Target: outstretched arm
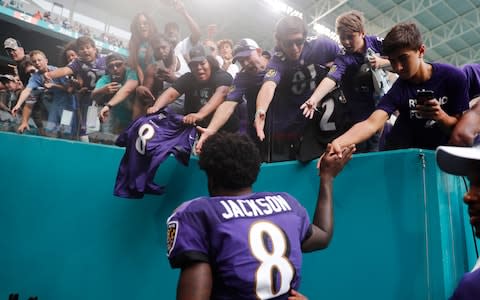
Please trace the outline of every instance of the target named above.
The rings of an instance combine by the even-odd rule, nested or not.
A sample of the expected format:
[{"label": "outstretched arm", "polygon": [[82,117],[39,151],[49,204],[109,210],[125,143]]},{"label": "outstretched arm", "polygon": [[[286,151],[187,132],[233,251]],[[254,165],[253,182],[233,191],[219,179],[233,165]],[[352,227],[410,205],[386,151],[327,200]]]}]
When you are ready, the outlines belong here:
[{"label": "outstretched arm", "polygon": [[223,102],[229,91],[229,86],[220,86],[216,88],[214,93],[205,105],[196,113],[191,113],[185,116],[183,120],[185,124],[195,124],[197,121],[202,120],[208,116],[215,111],[222,102]]},{"label": "outstretched arm", "polygon": [[190,38],[192,45],[195,45],[200,39],[201,35],[201,31],[199,26],[196,21],[192,18],[186,9],[182,1],[178,0],[175,0],[174,4],[176,9],[179,13],[183,15],[186,20],[191,33]]},{"label": "outstretched arm", "polygon": [[182,269],[178,283],[177,290],[177,300],[209,300],[210,298],[212,287],[212,273],[211,268],[209,264],[201,262],[202,263],[195,263],[189,266]]},{"label": "outstretched arm", "polygon": [[371,114],[369,118],[361,122],[357,123],[351,128],[346,132],[339,137],[332,141],[332,151],[340,157],[343,155],[342,152],[344,147],[354,144],[357,144],[366,140],[382,128],[382,127],[388,119],[388,114],[383,110],[377,109]]},{"label": "outstretched arm", "polygon": [[267,81],[263,83],[263,84],[257,96],[256,103],[256,111],[255,116],[254,123],[257,133],[257,135],[262,142],[265,138],[264,127],[265,125],[266,113],[273,98],[277,84],[273,81]]},{"label": "outstretched arm", "polygon": [[336,82],[326,76],[320,83],[317,87],[314,92],[300,107],[303,111],[303,115],[307,118],[312,119],[315,111],[318,105],[323,98],[336,87]]},{"label": "outstretched arm", "polygon": [[152,107],[148,108],[147,111],[148,114],[154,113],[171,103],[180,96],[180,93],[175,89],[171,87],[170,87],[162,93],[157,99]]},{"label": "outstretched arm", "polygon": [[331,151],[332,146],[330,143],[327,147],[326,151],[320,159],[320,186],[318,194],[317,203],[312,224],[312,233],[310,237],[302,243],[302,252],[308,252],[323,249],[327,247],[333,235],[333,203],[332,199],[333,189],[333,180],[339,173],[351,158],[353,153],[355,150],[355,146],[351,145],[343,149],[343,154],[341,158]]},{"label": "outstretched arm", "polygon": [[204,128],[197,125],[197,129],[201,135],[196,145],[195,152],[200,153],[204,142],[208,137],[214,134],[228,121],[230,117],[233,113],[238,103],[234,101],[224,101],[217,109],[214,114],[207,128]]}]

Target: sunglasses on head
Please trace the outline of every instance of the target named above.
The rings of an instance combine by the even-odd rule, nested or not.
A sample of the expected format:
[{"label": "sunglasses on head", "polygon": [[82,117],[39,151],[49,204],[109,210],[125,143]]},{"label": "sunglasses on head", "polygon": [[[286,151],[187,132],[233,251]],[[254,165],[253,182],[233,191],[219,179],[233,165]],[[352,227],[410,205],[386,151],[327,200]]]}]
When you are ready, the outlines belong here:
[{"label": "sunglasses on head", "polygon": [[108,69],[113,70],[114,68],[118,68],[122,67],[124,63],[122,62],[115,62],[117,63],[112,63],[107,66]]},{"label": "sunglasses on head", "polygon": [[283,40],[282,43],[284,47],[289,48],[295,45],[298,47],[302,46],[305,42],[305,38],[299,38],[301,39],[289,40]]}]

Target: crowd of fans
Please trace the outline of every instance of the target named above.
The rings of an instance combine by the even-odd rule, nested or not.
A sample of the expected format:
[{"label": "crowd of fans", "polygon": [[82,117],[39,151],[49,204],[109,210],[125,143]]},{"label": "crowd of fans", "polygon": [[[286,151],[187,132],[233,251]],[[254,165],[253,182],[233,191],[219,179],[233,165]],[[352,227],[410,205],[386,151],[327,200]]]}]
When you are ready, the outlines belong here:
[{"label": "crowd of fans", "polygon": [[[205,139],[220,130],[242,132],[250,136],[260,149],[263,161],[312,160],[322,154],[329,142],[339,154],[344,146],[355,143],[358,152],[365,152],[414,147],[431,149],[448,142],[450,133],[463,112],[469,109],[469,100],[476,95],[478,83],[477,66],[473,64],[460,68],[440,63],[427,63],[423,59],[426,50],[417,26],[411,22],[395,25],[384,38],[365,34],[363,14],[355,10],[337,17],[336,28],[341,44],[323,36],[308,37],[305,23],[298,17],[288,16],[281,19],[275,29],[276,47],[271,51],[265,51],[253,39],[245,38],[235,43],[229,39],[216,39],[209,25],[207,37],[202,39],[202,31],[180,0],[173,5],[191,30],[187,37],[181,38],[178,23],[168,22],[161,33],[148,13],[139,13],[132,19],[128,58],[114,53],[104,56],[99,54],[94,41],[87,34],[66,45],[63,56],[64,66],[50,66],[45,53],[37,49],[25,53],[20,41],[12,37],[4,41],[5,50],[16,64],[15,73],[0,76],[0,118],[2,130],[14,131],[93,142],[112,143],[138,117],[163,111],[184,115],[184,124],[197,127],[200,137],[194,150],[200,152]],[[418,92],[429,95],[428,99],[419,99]],[[50,16],[37,12],[40,18],[48,20]]]}]

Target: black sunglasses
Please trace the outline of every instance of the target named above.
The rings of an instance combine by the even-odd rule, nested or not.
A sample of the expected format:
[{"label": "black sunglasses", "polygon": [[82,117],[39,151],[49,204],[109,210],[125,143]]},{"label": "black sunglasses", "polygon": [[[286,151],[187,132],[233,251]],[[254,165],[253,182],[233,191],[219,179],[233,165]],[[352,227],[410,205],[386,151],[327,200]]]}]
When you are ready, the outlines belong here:
[{"label": "black sunglasses", "polygon": [[112,63],[107,66],[108,69],[113,70],[114,68],[118,68],[122,67],[124,63],[122,62],[118,62],[116,63]]},{"label": "black sunglasses", "polygon": [[286,48],[290,48],[294,45],[298,46],[296,47],[301,47],[305,42],[305,38],[299,38],[301,39],[289,40],[284,40],[282,41],[282,45]]}]

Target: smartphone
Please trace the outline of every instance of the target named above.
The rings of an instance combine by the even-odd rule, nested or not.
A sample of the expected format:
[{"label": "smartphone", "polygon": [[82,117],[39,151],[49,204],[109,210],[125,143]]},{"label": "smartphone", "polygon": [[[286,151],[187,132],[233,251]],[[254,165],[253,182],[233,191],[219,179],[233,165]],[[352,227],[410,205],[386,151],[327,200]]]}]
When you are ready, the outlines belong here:
[{"label": "smartphone", "polygon": [[417,90],[417,104],[420,105],[424,105],[425,101],[429,100],[434,99],[434,92],[431,90],[426,90],[422,89],[424,90]]}]

